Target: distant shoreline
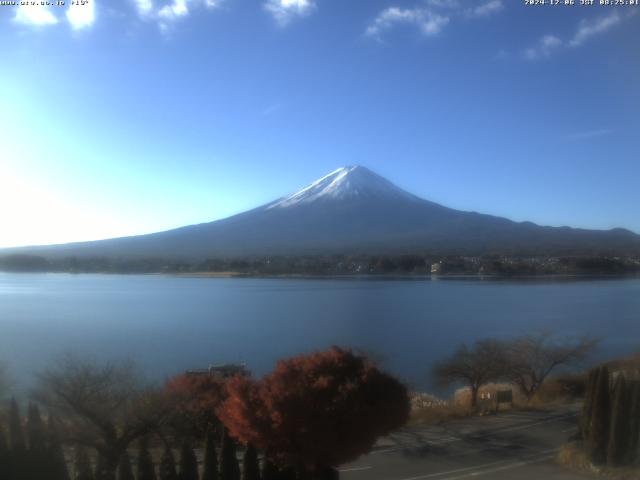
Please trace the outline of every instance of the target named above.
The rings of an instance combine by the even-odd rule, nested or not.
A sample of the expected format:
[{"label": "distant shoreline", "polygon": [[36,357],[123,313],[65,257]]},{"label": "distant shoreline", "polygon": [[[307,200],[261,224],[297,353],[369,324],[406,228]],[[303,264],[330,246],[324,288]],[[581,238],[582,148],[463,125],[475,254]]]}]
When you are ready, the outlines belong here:
[{"label": "distant shoreline", "polygon": [[185,278],[193,278],[212,279],[216,278],[235,279],[245,278],[250,279],[285,279],[316,280],[320,279],[333,280],[413,280],[417,281],[430,280],[485,280],[489,281],[512,280],[529,280],[533,281],[558,280],[636,279],[640,278],[640,273],[614,273],[610,274],[580,273],[532,274],[476,274],[472,273],[414,274],[373,273],[369,274],[320,274],[284,273],[272,274],[229,271],[217,272],[148,272],[78,271],[16,271],[0,269],[0,274],[32,274],[91,275],[128,276],[155,276]]},{"label": "distant shoreline", "polygon": [[640,279],[640,272],[614,273],[572,273],[508,274],[492,273],[488,274],[474,273],[442,273],[438,274],[418,273],[381,273],[345,274],[329,273],[325,274],[303,273],[271,273],[228,271],[212,272],[208,271],[194,272],[128,272],[106,271],[62,271],[58,270],[22,271],[0,269],[0,274],[85,275],[134,276],[154,276],[203,279],[285,279],[308,280],[346,280],[387,281],[391,280],[406,281],[445,281],[466,280],[489,281],[506,281],[510,280],[525,281],[562,281],[634,279]]},{"label": "distant shoreline", "polygon": [[[443,280],[485,280],[489,281],[512,280],[529,280],[534,281],[557,280],[640,279],[640,273],[626,274],[590,274],[586,273],[564,274],[552,274],[528,275],[524,274],[518,275],[484,274],[414,274],[307,274],[293,273],[269,274],[226,271],[227,272],[192,272],[176,273],[166,272],[139,274],[103,272],[108,275],[151,275],[184,278],[200,278],[204,279],[211,278],[240,279],[285,279],[308,280],[405,280],[422,281],[427,280],[432,281]],[[47,272],[51,273],[66,273],[64,272]],[[99,274],[100,272],[93,272]]]},{"label": "distant shoreline", "polygon": [[181,276],[196,278],[269,278],[414,279],[512,279],[603,278],[615,278],[640,276],[640,257],[582,256],[567,257],[483,256],[478,257],[426,255],[362,255],[244,258],[230,258],[198,260],[150,258],[120,258],[98,257],[79,258],[73,257],[57,258],[23,255],[0,256],[0,271],[8,272],[138,274],[151,274]]}]

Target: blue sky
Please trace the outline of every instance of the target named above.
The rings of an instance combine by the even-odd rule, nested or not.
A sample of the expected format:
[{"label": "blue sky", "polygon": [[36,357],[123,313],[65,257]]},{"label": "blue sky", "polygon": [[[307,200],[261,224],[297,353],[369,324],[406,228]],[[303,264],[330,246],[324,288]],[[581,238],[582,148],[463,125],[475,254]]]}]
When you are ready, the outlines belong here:
[{"label": "blue sky", "polygon": [[224,217],[278,198],[343,165],[363,164],[415,194],[446,205],[545,224],[601,228],[620,226],[640,232],[640,55],[640,7],[532,7],[515,0],[94,0],[82,5],[39,7],[0,6],[0,122],[0,218],[2,225],[1,246],[63,242],[150,232]]}]

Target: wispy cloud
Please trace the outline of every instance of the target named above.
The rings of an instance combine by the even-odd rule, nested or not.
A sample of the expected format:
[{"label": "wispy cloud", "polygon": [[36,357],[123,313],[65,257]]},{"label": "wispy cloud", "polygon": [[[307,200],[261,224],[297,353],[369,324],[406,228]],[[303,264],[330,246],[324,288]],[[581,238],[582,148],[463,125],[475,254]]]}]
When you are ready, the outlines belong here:
[{"label": "wispy cloud", "polygon": [[84,4],[77,2],[71,4],[66,13],[66,16],[69,23],[74,30],[79,30],[90,27],[94,24],[96,16],[95,11],[95,4],[93,0],[91,0]]},{"label": "wispy cloud", "polygon": [[578,29],[573,37],[569,42],[569,46],[575,47],[580,46],[592,37],[604,33],[621,22],[621,18],[617,11],[615,11],[608,15],[591,21],[582,20]]},{"label": "wispy cloud", "polygon": [[154,0],[132,0],[139,15],[142,19],[156,21],[161,31],[165,33],[169,31],[172,24],[180,19],[188,16],[194,8],[205,7],[208,9],[213,9],[218,7],[222,4],[224,0],[176,0],[164,1],[161,5],[157,5]]},{"label": "wispy cloud", "polygon": [[41,26],[54,25],[58,23],[58,19],[52,12],[49,6],[30,4],[32,5],[22,4],[18,8],[14,20],[16,22],[24,25],[35,26]]},{"label": "wispy cloud", "polygon": [[506,60],[510,58],[510,54],[506,49],[502,48],[500,48],[493,57],[493,60],[499,61]]},{"label": "wispy cloud", "polygon": [[307,16],[311,14],[317,7],[314,0],[267,0],[264,7],[274,18],[278,25],[283,26],[287,25],[296,18]]},{"label": "wispy cloud", "polygon": [[456,9],[460,8],[460,4],[459,0],[426,0],[425,2],[427,6],[435,8],[445,8]]},{"label": "wispy cloud", "polygon": [[490,15],[498,12],[503,9],[503,5],[502,0],[491,0],[487,2],[477,6],[468,10],[468,14],[472,16],[482,17]]},{"label": "wispy cloud", "polygon": [[458,0],[425,0],[418,6],[411,8],[403,8],[395,6],[389,7],[379,13],[365,31],[365,35],[378,38],[385,32],[399,25],[412,25],[418,27],[421,33],[427,36],[434,36],[438,34],[448,25],[457,18],[465,18],[469,19],[488,16],[499,11],[503,8],[502,0],[490,0],[470,8]]},{"label": "wispy cloud", "polygon": [[587,20],[583,19],[579,24],[577,29],[571,38],[567,40],[563,40],[557,36],[553,35],[546,35],[540,38],[535,45],[524,50],[523,54],[526,59],[531,60],[535,60],[547,57],[563,48],[573,48],[580,47],[593,37],[599,35],[603,34],[622,22],[623,19],[617,11],[614,11],[609,14],[592,20]]},{"label": "wispy cloud", "polygon": [[529,60],[534,60],[536,59],[550,56],[552,52],[561,47],[563,43],[561,39],[553,35],[548,34],[541,37],[536,45],[525,50],[524,55]]},{"label": "wispy cloud", "polygon": [[365,33],[369,36],[379,37],[385,31],[390,29],[400,24],[411,24],[417,26],[424,35],[436,35],[449,23],[450,19],[448,16],[438,14],[426,8],[403,9],[396,7],[390,7],[380,13],[375,19],[372,24],[368,26]]},{"label": "wispy cloud", "polygon": [[567,138],[570,140],[583,140],[595,138],[605,136],[614,133],[615,130],[611,128],[606,128],[602,129],[598,129],[579,132],[568,135]]}]

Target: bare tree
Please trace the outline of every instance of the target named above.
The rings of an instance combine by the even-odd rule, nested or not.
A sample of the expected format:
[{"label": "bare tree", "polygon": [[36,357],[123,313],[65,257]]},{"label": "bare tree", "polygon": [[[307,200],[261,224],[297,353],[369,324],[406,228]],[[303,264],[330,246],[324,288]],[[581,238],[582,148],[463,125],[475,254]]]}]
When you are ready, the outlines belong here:
[{"label": "bare tree", "polygon": [[562,339],[558,338],[548,331],[539,334],[523,336],[505,343],[505,349],[507,361],[505,365],[505,377],[519,388],[528,401],[534,396],[551,372],[560,367],[574,365],[585,359],[595,348],[598,342],[595,338]]},{"label": "bare tree", "polygon": [[471,394],[471,407],[476,409],[478,392],[481,386],[489,382],[496,380],[502,375],[505,358],[503,344],[497,340],[487,339],[478,341],[470,348],[465,345],[460,346],[453,355],[446,360],[435,365],[432,373],[440,386],[448,386],[455,383],[460,383],[469,387]]},{"label": "bare tree", "polygon": [[152,388],[144,386],[131,363],[100,365],[68,356],[60,362],[58,366],[41,374],[39,387],[34,396],[62,420],[63,434],[66,441],[95,449],[104,464],[104,478],[115,480],[115,474],[120,457],[134,440],[158,429],[168,416],[171,407],[160,392]]}]

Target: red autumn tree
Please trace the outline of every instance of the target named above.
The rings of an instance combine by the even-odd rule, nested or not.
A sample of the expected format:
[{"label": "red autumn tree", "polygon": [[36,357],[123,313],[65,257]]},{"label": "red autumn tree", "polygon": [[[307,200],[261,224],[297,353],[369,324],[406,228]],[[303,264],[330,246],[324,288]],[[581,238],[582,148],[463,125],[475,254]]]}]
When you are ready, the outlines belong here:
[{"label": "red autumn tree", "polygon": [[237,376],[227,381],[227,398],[217,412],[220,419],[232,435],[246,444],[250,444],[266,452],[271,427],[270,416],[262,399],[260,383],[249,377],[243,376]]},{"label": "red autumn tree", "polygon": [[215,376],[205,375],[182,374],[168,380],[165,386],[165,391],[175,405],[175,416],[174,423],[182,424],[182,428],[189,428],[199,435],[204,435],[208,429],[213,427],[219,423],[215,414],[217,410],[227,397],[225,380]]},{"label": "red autumn tree", "polygon": [[380,371],[366,357],[354,354],[349,350],[334,347],[327,351],[299,356],[279,362],[272,373],[259,382],[237,377],[228,384],[228,398],[219,411],[219,416],[232,435],[245,443],[254,445],[265,452],[269,458],[284,466],[290,466],[302,471],[319,471],[351,461],[370,450],[378,437],[389,434],[407,421],[410,407],[406,388],[393,377]]}]

